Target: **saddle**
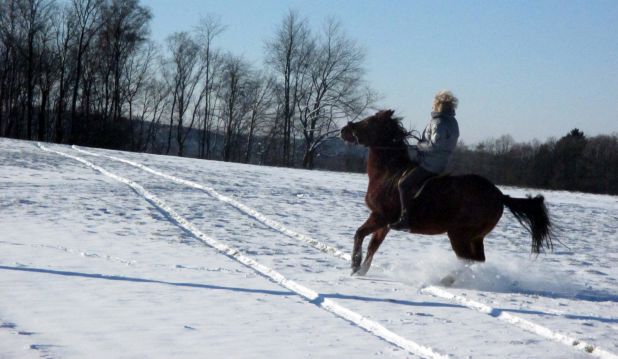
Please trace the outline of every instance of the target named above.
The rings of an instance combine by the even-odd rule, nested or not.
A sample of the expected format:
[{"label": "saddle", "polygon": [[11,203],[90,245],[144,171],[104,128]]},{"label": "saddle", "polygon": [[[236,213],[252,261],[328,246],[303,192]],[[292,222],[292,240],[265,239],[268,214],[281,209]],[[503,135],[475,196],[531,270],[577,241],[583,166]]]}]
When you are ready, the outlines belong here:
[{"label": "saddle", "polygon": [[[443,173],[436,175],[432,175],[427,178],[423,180],[418,190],[413,194],[412,199],[417,199],[430,181],[440,178],[445,177],[449,175],[448,173]],[[419,168],[418,166],[404,172],[400,178],[404,178],[410,175]]]}]

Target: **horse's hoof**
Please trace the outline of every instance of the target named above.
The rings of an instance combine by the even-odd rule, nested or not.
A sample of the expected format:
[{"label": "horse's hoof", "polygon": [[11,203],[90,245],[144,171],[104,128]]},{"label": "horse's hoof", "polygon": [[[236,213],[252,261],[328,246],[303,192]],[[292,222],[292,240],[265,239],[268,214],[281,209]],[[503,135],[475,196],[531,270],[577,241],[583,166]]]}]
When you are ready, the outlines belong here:
[{"label": "horse's hoof", "polygon": [[367,273],[369,268],[365,267],[366,266],[361,266],[361,267],[356,273],[356,275],[361,276],[365,276]]},{"label": "horse's hoof", "polygon": [[352,268],[351,275],[354,275],[360,268],[360,262],[359,264],[355,264],[353,260],[353,263],[351,265],[351,270]]},{"label": "horse's hoof", "polygon": [[358,256],[360,257],[353,257],[351,265],[351,268],[353,269],[353,273],[354,272],[358,271],[361,267],[362,259],[362,257]]},{"label": "horse's hoof", "polygon": [[353,268],[351,275],[354,276],[354,275],[359,276],[365,276],[369,269],[370,268],[364,265],[361,265],[361,266]]},{"label": "horse's hoof", "polygon": [[456,280],[456,279],[451,273],[440,280],[440,284],[441,284],[446,287],[450,287]]}]

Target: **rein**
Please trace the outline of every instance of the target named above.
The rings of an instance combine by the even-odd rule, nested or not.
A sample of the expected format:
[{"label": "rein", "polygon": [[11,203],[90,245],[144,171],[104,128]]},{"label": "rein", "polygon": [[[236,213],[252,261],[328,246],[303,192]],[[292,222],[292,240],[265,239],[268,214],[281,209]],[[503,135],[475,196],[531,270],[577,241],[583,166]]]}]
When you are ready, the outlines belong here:
[{"label": "rein", "polygon": [[[376,149],[385,150],[404,150],[406,149],[405,145],[404,147],[400,146],[369,146],[367,147]],[[360,143],[357,135],[355,130],[353,129],[351,129],[352,136],[354,137],[356,146],[357,145],[360,145]]]},{"label": "rein", "polygon": [[369,146],[369,148],[384,150],[407,150],[406,147],[396,146]]}]

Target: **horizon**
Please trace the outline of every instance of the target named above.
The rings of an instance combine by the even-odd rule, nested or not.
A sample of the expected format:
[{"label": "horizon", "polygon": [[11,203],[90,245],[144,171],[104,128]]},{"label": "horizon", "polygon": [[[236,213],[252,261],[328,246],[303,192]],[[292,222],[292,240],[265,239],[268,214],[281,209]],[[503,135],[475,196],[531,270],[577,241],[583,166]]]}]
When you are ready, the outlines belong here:
[{"label": "horizon", "polygon": [[366,82],[382,96],[375,107],[394,109],[407,128],[421,131],[428,121],[434,94],[441,89],[449,89],[461,100],[457,115],[464,143],[473,144],[510,134],[516,142],[545,141],[549,138],[560,138],[576,127],[589,136],[618,133],[615,97],[618,93],[618,41],[615,36],[618,31],[618,3],[606,1],[588,2],[565,2],[553,1],[508,3],[411,2],[338,1],[333,4],[324,0],[305,2],[297,0],[284,2],[272,0],[257,2],[236,0],[227,2],[186,0],[180,3],[167,0],[147,0],[142,3],[152,10],[151,34],[156,43],[163,44],[166,37],[177,31],[192,31],[201,16],[216,15],[227,28],[215,41],[215,47],[242,56],[256,68],[264,67],[264,43],[270,39],[288,11],[294,10],[307,20],[313,32],[319,31],[322,22],[331,16],[341,22],[345,34],[365,49]]}]

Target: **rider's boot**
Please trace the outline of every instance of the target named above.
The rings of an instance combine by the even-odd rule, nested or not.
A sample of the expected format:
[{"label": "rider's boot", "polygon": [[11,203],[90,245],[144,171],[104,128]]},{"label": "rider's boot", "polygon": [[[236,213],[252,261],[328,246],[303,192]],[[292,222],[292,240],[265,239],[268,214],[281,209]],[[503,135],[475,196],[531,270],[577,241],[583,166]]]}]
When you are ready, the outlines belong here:
[{"label": "rider's boot", "polygon": [[404,231],[409,231],[411,228],[410,220],[409,211],[406,205],[405,206],[406,201],[404,199],[409,197],[406,192],[408,192],[401,185],[399,189],[401,208],[401,212],[400,217],[397,222],[389,224],[389,228],[395,230]]}]

